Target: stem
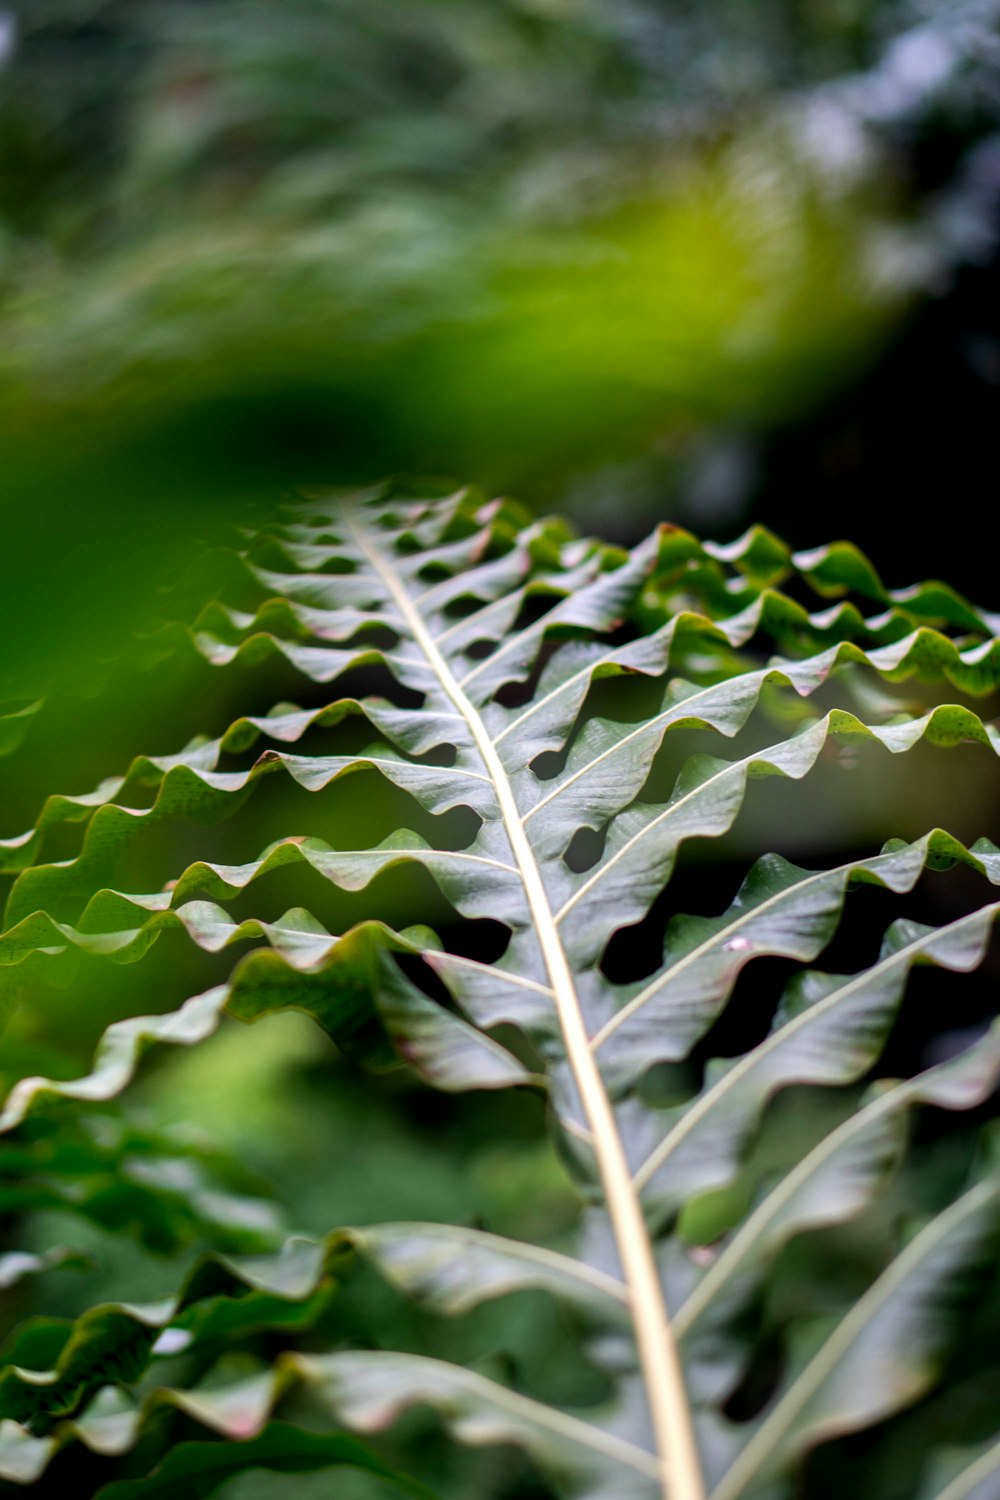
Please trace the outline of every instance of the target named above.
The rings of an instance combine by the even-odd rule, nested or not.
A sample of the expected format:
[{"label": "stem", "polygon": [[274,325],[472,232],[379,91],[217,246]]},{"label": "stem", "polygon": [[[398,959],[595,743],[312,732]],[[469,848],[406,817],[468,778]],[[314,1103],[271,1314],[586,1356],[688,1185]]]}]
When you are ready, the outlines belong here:
[{"label": "stem", "polygon": [[546,965],[567,1055],[593,1137],[594,1152],[630,1298],[631,1314],[659,1458],[660,1482],[664,1500],[706,1500],[700,1462],[680,1360],[668,1317],[650,1237],[631,1176],[609,1099],[588,1038],[573,978],[534,853],[525,831],[506,770],[478,712],[463,691],[403,585],[351,516],[346,521],[361,552],[383,581],[414,639],[426,656],[451,703],[465,721],[495,788],[504,825],[523,885]]}]

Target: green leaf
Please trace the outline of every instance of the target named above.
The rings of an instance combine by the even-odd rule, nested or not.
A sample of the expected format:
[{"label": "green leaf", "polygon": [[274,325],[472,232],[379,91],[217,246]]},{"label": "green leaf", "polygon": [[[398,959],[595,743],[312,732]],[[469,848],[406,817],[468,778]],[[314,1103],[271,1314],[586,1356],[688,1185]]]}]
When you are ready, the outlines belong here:
[{"label": "green leaf", "polygon": [[793,1380],[753,1430],[712,1491],[715,1500],[732,1500],[752,1492],[775,1468],[819,1441],[867,1426],[913,1402],[931,1386],[951,1339],[957,1309],[971,1300],[1000,1244],[1000,1183],[996,1179],[977,1185],[926,1226],[894,1260]]},{"label": "green leaf", "polygon": [[280,1422],[272,1422],[257,1436],[238,1443],[196,1442],[179,1444],[153,1472],[141,1479],[113,1482],[97,1492],[101,1500],[145,1500],[149,1497],[160,1497],[164,1500],[204,1500],[229,1478],[248,1469],[262,1469],[289,1475],[313,1472],[343,1465],[365,1470],[419,1500],[434,1500],[429,1489],[383,1463],[358,1440],[344,1433],[318,1434]]},{"label": "green leaf", "polygon": [[[834,771],[840,749],[895,760],[963,745],[994,775],[1000,732],[941,686],[987,695],[1000,683],[1000,621],[939,583],[888,591],[870,562],[844,542],[798,555],[760,528],[723,547],[667,526],[626,554],[467,491],[430,499],[385,487],[360,496],[319,496],[279,514],[267,534],[245,537],[230,571],[241,591],[152,638],[149,651],[192,650],[224,673],[233,663],[311,682],[305,709],[282,699],[173,754],[142,758],[89,794],[49,798],[32,828],[1,846],[14,880],[0,943],[0,964],[39,974],[78,950],[98,961],[138,962],[171,927],[209,956],[250,942],[228,979],[161,1016],[132,1015],[108,1028],[84,1077],[17,1081],[0,1117],[19,1152],[59,1128],[60,1111],[112,1100],[130,1084],[149,1045],[199,1045],[230,1015],[254,1022],[291,1008],[310,1014],[352,1061],[377,1069],[404,1066],[443,1090],[540,1089],[582,1207],[578,1233],[532,1246],[479,1226],[401,1223],[334,1228],[324,1241],[299,1237],[267,1261],[206,1258],[156,1308],[108,1302],[70,1322],[22,1324],[1,1374],[4,1474],[30,1483],[61,1445],[78,1440],[109,1456],[152,1441],[165,1408],[246,1442],[163,1449],[164,1485],[209,1485],[266,1450],[273,1408],[299,1383],[345,1426],[376,1435],[413,1406],[430,1406],[458,1442],[522,1447],[563,1494],[657,1500],[792,1496],[799,1462],[822,1441],[881,1423],[947,1378],[947,1357],[1000,1233],[996,1176],[983,1176],[980,1119],[1000,1071],[996,1029],[894,1085],[872,1076],[898,1027],[913,967],[934,965],[956,983],[985,962],[1000,903],[959,897],[938,927],[896,914],[877,957],[850,975],[812,967],[853,919],[851,891],[873,885],[903,908],[918,884],[963,865],[968,883],[1000,884],[1000,851],[933,829],[826,869],[804,869],[764,847],[726,911],[692,913],[680,888],[653,973],[626,984],[609,978],[609,943],[626,941],[672,882],[684,846],[731,833],[754,779],[779,777],[808,791],[818,766]],[[484,1304],[528,1290],[554,1297],[605,1400],[571,1410],[550,1399],[516,1363],[473,1368],[427,1353],[365,1346],[363,1298],[354,1324],[335,1322],[351,1250],[434,1315],[464,1320]],[[962,1112],[975,1187],[953,1176],[934,1202],[911,1202],[872,1241],[822,1330],[794,1305],[777,1331],[766,1318],[796,1245],[870,1222],[907,1153],[906,1122]],[[252,798],[272,772],[314,797],[358,773],[415,813],[384,837],[333,831],[254,837]],[[128,890],[121,857],[161,822],[203,823],[240,818],[239,862],[196,856],[197,834],[162,890]],[[743,972],[759,957],[796,965],[766,1035],[731,1055],[714,1056]],[[789,1142],[779,1178],[760,1181],[751,1148],[776,1094],[787,1089],[840,1111],[834,1128]],[[690,1245],[677,1223],[721,1188],[731,1193],[727,1231],[716,1245]],[[451,914],[436,935],[413,893],[398,933],[384,893],[392,882],[414,893],[430,878]],[[202,1379],[220,1349],[251,1357],[258,1372],[231,1386]],[[267,916],[268,885],[295,874],[309,904]],[[751,1421],[726,1414],[734,1390],[774,1386]],[[331,894],[348,894],[365,919],[341,932],[328,914]],[[82,824],[75,853],[47,855],[49,829]],[[273,1456],[302,1464],[330,1454],[281,1438]],[[484,923],[505,935],[492,962],[478,935]],[[788,1357],[768,1378],[769,1339],[780,1336]],[[174,1385],[152,1387],[153,1372],[176,1355]],[[780,591],[787,579],[822,606],[814,610]],[[914,677],[923,684],[919,708],[895,688]],[[993,1474],[982,1454],[971,1461],[974,1485]]]}]

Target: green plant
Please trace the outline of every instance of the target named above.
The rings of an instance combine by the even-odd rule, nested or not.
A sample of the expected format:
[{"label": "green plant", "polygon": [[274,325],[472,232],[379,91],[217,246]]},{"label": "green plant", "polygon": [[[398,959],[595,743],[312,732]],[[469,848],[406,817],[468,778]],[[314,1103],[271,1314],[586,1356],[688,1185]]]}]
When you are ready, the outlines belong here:
[{"label": "green plant", "polygon": [[[211,955],[255,939],[230,976],[168,1012],[114,1021],[84,1078],[16,1077],[4,1107],[10,1210],[60,1199],[111,1229],[138,1229],[167,1249],[206,1243],[172,1296],[153,1304],[100,1303],[73,1320],[29,1319],[11,1333],[0,1378],[0,1473],[9,1485],[39,1483],[70,1449],[115,1461],[93,1483],[106,1498],[211,1491],[243,1467],[295,1472],[347,1464],[414,1495],[431,1494],[419,1440],[377,1438],[412,1406],[431,1407],[458,1443],[522,1448],[557,1493],[695,1500],[816,1493],[849,1462],[856,1491],[956,1499],[994,1494],[1000,1454],[989,1415],[962,1391],[985,1386],[997,1316],[1000,1195],[985,1107],[1000,1074],[1000,1031],[986,1028],[924,1054],[900,1082],[882,1076],[917,1023],[902,1001],[915,966],[963,975],[983,963],[1000,902],[971,902],[937,926],[897,917],[874,958],[848,974],[806,967],[842,938],[850,890],[869,887],[900,898],[951,866],[1000,884],[1000,850],[935,829],[819,870],[764,852],[721,914],[687,915],[670,877],[691,841],[729,836],[753,779],[834,775],[844,747],[911,760],[928,746],[996,754],[1000,738],[968,705],[906,700],[896,684],[982,696],[997,686],[996,620],[939,583],[891,593],[858,551],[842,543],[797,556],[760,528],[726,548],[666,526],[628,555],[469,491],[438,498],[389,489],[292,507],[243,544],[225,576],[249,608],[218,601],[146,641],[152,659],[192,646],[209,663],[300,674],[316,701],[245,715],[173,756],[144,757],[89,796],[50,797],[31,832],[2,844],[12,881],[0,959],[11,977],[92,956],[131,963],[173,928]],[[217,1033],[224,1011],[250,1022],[289,1008],[310,1014],[351,1060],[377,1070],[404,1066],[440,1091],[521,1091],[542,1097],[580,1210],[550,1243],[531,1243],[467,1223],[363,1224],[283,1241],[260,1191],[202,1142],[90,1111],[123,1093],[152,1042],[190,1048]],[[360,1259],[421,1304],[458,1319],[527,1290],[562,1306],[581,1398],[570,1411],[494,1353],[470,1364],[387,1341],[392,1326],[336,1321]],[[242,861],[193,860],[163,890],[138,894],[109,886],[144,835],[174,819],[210,823],[244,808],[258,781],[276,774],[314,794],[349,776],[382,800],[396,831],[355,847],[347,818],[333,839],[287,835]],[[301,905],[270,919],[227,910],[267,877],[297,881],[333,914],[327,926]],[[781,997],[739,981],[762,960],[795,962]],[[83,823],[78,852],[52,862],[41,857],[48,830]],[[9,1280],[51,1270],[52,1257],[22,1253],[0,1264]],[[616,978],[613,944],[626,945],[640,977]],[[984,1339],[955,1354],[975,1307]],[[813,612],[795,598],[811,591],[838,601]],[[303,1417],[293,1426],[272,1417],[280,1401]],[[940,1122],[918,1133],[907,1152],[910,1117]],[[937,1015],[930,1036],[948,1032],[955,1005]],[[72,1193],[104,1172],[104,1191]]]}]

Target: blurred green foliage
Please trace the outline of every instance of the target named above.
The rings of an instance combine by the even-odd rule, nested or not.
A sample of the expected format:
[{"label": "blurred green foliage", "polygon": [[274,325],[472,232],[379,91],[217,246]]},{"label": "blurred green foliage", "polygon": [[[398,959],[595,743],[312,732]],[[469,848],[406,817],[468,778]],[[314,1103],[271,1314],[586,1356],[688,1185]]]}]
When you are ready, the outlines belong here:
[{"label": "blurred green foliage", "polygon": [[[1000,117],[995,5],[984,0],[707,4],[598,0],[379,0],[8,0],[0,9],[0,430],[8,677],[49,671],[71,625],[83,656],[133,618],[161,558],[179,553],[192,529],[288,482],[368,479],[394,469],[468,474],[634,537],[662,505],[732,515],[755,488],[754,437],[804,421],[861,379],[919,299],[947,284],[956,266],[994,252],[988,145]],[[93,583],[103,592],[100,623],[85,605]]]}]

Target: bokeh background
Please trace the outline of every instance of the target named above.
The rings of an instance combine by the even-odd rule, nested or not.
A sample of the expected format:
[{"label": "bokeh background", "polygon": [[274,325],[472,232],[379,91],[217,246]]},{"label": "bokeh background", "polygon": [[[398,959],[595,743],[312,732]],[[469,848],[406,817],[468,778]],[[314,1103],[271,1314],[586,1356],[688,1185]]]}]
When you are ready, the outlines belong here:
[{"label": "bokeh background", "polygon": [[726,536],[758,516],[805,546],[843,533],[874,549],[893,584],[930,569],[959,574],[971,594],[989,591],[992,570],[951,525],[925,532],[918,519],[988,512],[1000,340],[996,279],[1000,194],[1000,5],[986,0],[191,0],[7,0],[0,7],[0,503],[3,507],[5,656],[48,650],[66,622],[99,631],[84,604],[95,579],[106,589],[102,624],[113,633],[112,603],[131,611],[160,555],[228,507],[294,482],[366,479],[392,471],[461,475],[630,539],[663,515]]},{"label": "bokeh background", "polygon": [[[152,623],[165,584],[174,614],[215,586],[213,544],[297,484],[362,484],[394,471],[468,479],[628,544],[664,518],[724,540],[761,520],[801,547],[847,536],[869,551],[890,586],[935,574],[995,608],[994,482],[1000,354],[1000,2],[993,0],[0,0],[0,750],[0,835],[21,834],[49,791],[86,791],[140,752],[167,753],[282,695],[312,701],[261,668],[210,669],[198,656],[125,643]],[[151,1129],[182,1121],[234,1158],[296,1228],[411,1216],[458,1219],[529,1237],[557,1235],[577,1214],[532,1100],[444,1101],[401,1079],[360,1081],[315,1031],[288,1016],[269,1024],[269,1043],[233,1023],[204,1052],[153,1061],[128,1108]],[[725,847],[691,852],[685,909],[721,910],[752,855],[772,846],[803,862],[833,860],[941,821],[964,839],[999,833],[988,767],[965,751],[916,754],[908,777],[876,759],[797,798],[778,789],[757,793]],[[14,1067],[72,1076],[115,1015],[167,1008],[212,979],[180,940],[164,938],[148,964],[94,977],[82,960],[60,987],[32,974],[9,1034]],[[323,807],[269,778],[243,831],[165,828],[121,876],[131,889],[153,889],[191,857],[248,858],[294,823],[343,845],[383,835],[401,812],[383,796],[327,793]],[[495,1347],[553,1392],[572,1377],[560,1333],[537,1305],[518,1303],[518,1314],[464,1331],[466,1357]],[[99,1237],[99,1268],[61,1281],[47,1310],[70,1313],[103,1292],[153,1296],[176,1278],[153,1247]],[[448,1496],[534,1495],[529,1476],[452,1456]],[[22,1242],[84,1241],[83,1227],[41,1212],[15,1225]],[[383,1299],[387,1339],[431,1337],[379,1287],[357,1293]],[[993,1002],[989,969],[953,1015],[972,1024]],[[230,1500],[282,1493],[280,1482],[251,1474],[225,1488]],[[894,913],[872,895],[872,920],[850,966]],[[937,893],[916,914],[943,921],[954,897]],[[297,1495],[328,1494],[328,1479],[300,1480]],[[777,992],[783,974],[759,967],[754,982]],[[421,890],[422,920],[446,920]],[[344,1497],[382,1491],[341,1479]]]}]

